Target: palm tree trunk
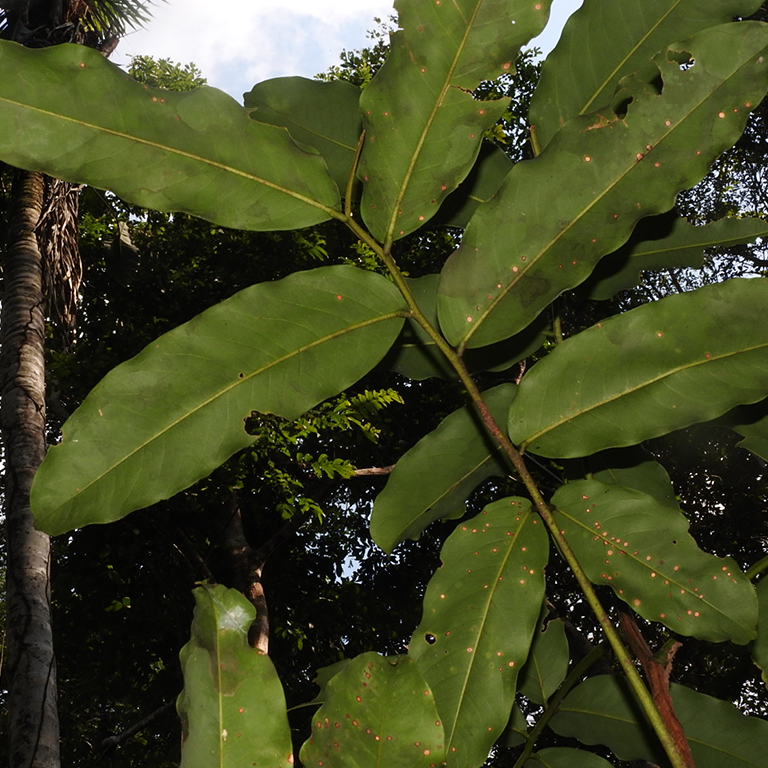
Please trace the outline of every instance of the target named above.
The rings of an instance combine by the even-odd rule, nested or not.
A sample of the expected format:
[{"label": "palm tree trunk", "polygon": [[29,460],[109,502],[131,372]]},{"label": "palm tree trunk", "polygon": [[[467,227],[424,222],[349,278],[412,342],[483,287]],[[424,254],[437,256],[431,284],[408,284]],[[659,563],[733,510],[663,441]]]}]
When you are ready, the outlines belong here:
[{"label": "palm tree trunk", "polygon": [[35,529],[30,509],[29,495],[34,475],[45,454],[45,415],[44,324],[41,255],[35,231],[41,217],[45,184],[43,174],[21,172],[15,181],[9,243],[4,270],[4,286],[0,327],[0,383],[2,390],[0,422],[5,450],[5,508],[8,554],[7,588],[7,660],[4,674],[9,696],[10,768],[57,768],[60,764],[56,672],[51,625],[50,594],[50,538]]}]

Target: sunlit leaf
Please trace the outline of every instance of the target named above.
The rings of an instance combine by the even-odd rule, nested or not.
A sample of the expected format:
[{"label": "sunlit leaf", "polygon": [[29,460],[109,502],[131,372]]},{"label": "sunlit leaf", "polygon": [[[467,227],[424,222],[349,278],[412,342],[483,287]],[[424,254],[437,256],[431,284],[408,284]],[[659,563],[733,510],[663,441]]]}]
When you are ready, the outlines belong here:
[{"label": "sunlit leaf", "polygon": [[[465,406],[450,414],[441,424],[401,457],[375,502],[371,520],[371,537],[386,552],[390,552],[400,542],[407,538],[417,538],[426,527],[435,520],[457,518],[465,513],[465,502],[472,491],[480,482],[493,475],[505,475],[509,470],[500,454],[500,447],[487,434],[473,408]],[[484,393],[484,399],[495,419],[502,420],[515,394],[514,384],[503,384]]]},{"label": "sunlit leaf", "polygon": [[[445,338],[461,348],[484,346],[517,333],[564,291],[585,281],[601,257],[616,250],[628,239],[638,219],[672,209],[678,192],[702,179],[714,159],[739,138],[750,110],[760,102],[768,85],[768,25],[746,22],[715,27],[654,57],[663,85],[630,78],[613,111],[579,117],[569,122],[538,158],[518,163],[507,176],[495,198],[479,207],[467,228],[460,248],[449,257],[441,276],[438,310]],[[691,57],[695,62],[691,67],[680,66]]]},{"label": "sunlit leaf", "polygon": [[312,734],[301,750],[301,759],[305,765],[320,766],[326,765],[341,768],[386,768],[390,766],[411,766],[427,768],[441,764],[444,758],[444,733],[435,705],[435,701],[415,662],[407,657],[383,657],[370,651],[353,659],[325,684],[325,702],[312,719]]},{"label": "sunlit leaf", "polygon": [[[585,744],[605,744],[622,760],[643,759],[659,765],[667,765],[666,758],[623,680],[610,675],[601,675],[590,678],[578,686],[568,695],[549,724],[558,734],[575,737]],[[690,745],[696,768],[757,768],[765,765],[765,746],[768,742],[768,722],[759,718],[743,716],[731,703],[714,698],[673,683],[671,689],[673,705]]]},{"label": "sunlit leaf", "polygon": [[256,230],[294,229],[320,223],[341,206],[339,193],[321,157],[298,146],[284,129],[250,120],[247,111],[225,93],[208,87],[180,93],[140,85],[104,58],[99,51],[81,46],[65,45],[33,50],[0,40],[0,119],[0,158],[17,167],[45,172],[71,182],[82,182],[110,190],[131,203],[163,211],[184,211],[229,227]]},{"label": "sunlit leaf", "polygon": [[51,449],[36,476],[32,501],[37,526],[53,534],[94,523],[109,522],[187,488],[254,440],[243,424],[252,411],[268,412],[292,419],[358,380],[378,362],[396,337],[403,323],[404,302],[392,283],[379,275],[342,265],[297,273],[283,280],[249,287],[150,344],[142,353],[110,372],[64,425],[62,442]]},{"label": "sunlit leaf", "polygon": [[563,485],[552,497],[557,523],[591,582],[610,586],[618,596],[644,618],[661,622],[678,633],[716,642],[727,640],[744,645],[756,637],[757,605],[754,589],[733,559],[716,557],[702,551],[688,532],[689,521],[681,512],[659,503],[652,496],[618,485],[607,485],[596,480],[586,480]]},{"label": "sunlit leaf", "polygon": [[238,591],[217,585],[197,588],[194,592],[196,604],[191,638],[180,654],[185,684],[177,705],[182,725],[182,753],[181,768],[237,768],[252,764],[289,768],[294,762],[283,690],[271,659],[248,645],[248,630],[256,615],[255,609]]},{"label": "sunlit leaf", "polygon": [[627,74],[649,69],[651,57],[671,43],[691,36],[705,28],[729,22],[736,16],[749,16],[761,6],[759,0],[644,0],[630,8],[613,0],[588,0],[568,20],[557,45],[543,64],[540,81],[530,106],[530,120],[534,128],[537,145],[543,148],[565,122],[575,116],[592,112],[610,104],[619,80]]},{"label": "sunlit leaf", "polygon": [[507,725],[515,695],[517,674],[526,660],[538,620],[544,594],[544,570],[548,557],[548,540],[542,524],[526,499],[506,498],[487,506],[480,515],[460,525],[446,541],[441,552],[442,565],[429,582],[424,600],[423,617],[410,643],[410,655],[415,658],[433,692],[446,735],[448,768],[469,768],[482,765],[492,745]]},{"label": "sunlit leaf", "polygon": [[768,303],[768,279],[735,279],[647,304],[601,323],[563,342],[524,376],[509,415],[509,433],[514,442],[533,453],[556,457],[584,456],[611,447],[632,445],[677,429],[718,417],[737,404],[759,401],[768,391],[768,324],[755,321]]},{"label": "sunlit leaf", "polygon": [[471,92],[483,81],[511,71],[520,46],[538,34],[547,22],[550,0],[533,3],[523,0],[455,0],[451,2],[411,2],[396,0],[400,30],[393,35],[389,58],[360,96],[366,134],[359,175],[363,182],[362,214],[369,231],[384,244],[413,231],[434,216],[444,200],[468,174],[475,161],[485,132],[506,111],[507,100],[476,102]]},{"label": "sunlit leaf", "polygon": [[244,103],[252,118],[260,122],[287,128],[294,139],[315,149],[321,154],[339,190],[343,195],[354,164],[354,158],[362,128],[362,119],[359,108],[360,89],[345,80],[325,82],[298,77],[282,77],[268,80],[255,85],[252,90],[244,95]]}]

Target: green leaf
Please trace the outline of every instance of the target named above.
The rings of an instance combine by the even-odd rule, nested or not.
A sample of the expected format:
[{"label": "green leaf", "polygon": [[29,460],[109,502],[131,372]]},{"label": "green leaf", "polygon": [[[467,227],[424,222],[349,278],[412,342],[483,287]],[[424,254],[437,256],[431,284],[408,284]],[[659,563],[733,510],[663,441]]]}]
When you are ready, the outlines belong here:
[{"label": "green leaf", "polygon": [[105,523],[170,496],[202,478],[255,439],[244,430],[244,421],[254,409],[292,419],[358,380],[378,362],[399,332],[405,310],[403,300],[392,283],[377,275],[344,265],[300,272],[277,282],[255,285],[218,304],[149,345],[141,354],[110,372],[63,427],[63,442],[50,450],[34,481],[32,505],[38,526],[53,535],[95,522]]},{"label": "green leaf", "polygon": [[[372,537],[379,547],[388,553],[399,543],[407,538],[416,538],[434,520],[456,518],[464,515],[466,499],[480,482],[493,475],[505,475],[509,471],[500,454],[500,448],[487,434],[473,408],[466,406],[453,412],[432,432],[427,435],[401,457],[375,501],[370,525]],[[484,398],[494,418],[502,420],[515,394],[515,386],[506,382],[484,393]]]},{"label": "green leaf", "polygon": [[521,693],[536,704],[544,705],[552,694],[557,690],[567,675],[570,653],[563,621],[556,619],[550,621],[544,630],[535,633],[528,660],[521,673],[518,686]]},{"label": "green leaf", "polygon": [[705,249],[753,242],[756,238],[768,236],[768,221],[756,218],[725,218],[704,226],[694,226],[672,211],[671,215],[657,216],[642,220],[636,228],[630,240],[619,250],[603,258],[589,279],[582,287],[588,298],[596,300],[608,299],[619,292],[633,287],[641,282],[640,272],[644,270],[655,270],[678,267],[700,267],[703,262]]},{"label": "green leaf", "polygon": [[435,215],[446,196],[456,188],[474,165],[485,132],[505,111],[508,101],[478,102],[471,93],[483,81],[511,71],[520,46],[539,33],[546,23],[551,0],[531,3],[526,0],[455,0],[451,2],[411,2],[396,0],[400,29],[392,37],[389,58],[360,97],[366,133],[358,176],[363,180],[362,216],[371,233],[384,244],[415,230]]},{"label": "green leaf", "polygon": [[527,740],[529,727],[526,718],[518,704],[516,702],[512,708],[512,712],[506,727],[497,741],[498,745],[512,748],[521,745]]},{"label": "green leaf", "polygon": [[64,45],[35,50],[0,40],[0,69],[7,74],[0,80],[0,159],[20,168],[45,172],[66,180],[109,189],[133,204],[164,211],[184,211],[228,227],[256,230],[297,229],[327,220],[340,206],[340,195],[321,157],[298,146],[286,130],[250,120],[247,110],[223,92],[207,87],[180,93],[140,85],[105,59],[98,51],[80,46]]},{"label": "green leaf", "polygon": [[345,80],[325,82],[298,77],[281,77],[259,83],[249,92],[244,95],[244,104],[250,111],[251,118],[260,122],[286,128],[294,139],[317,150],[326,162],[329,172],[343,195],[353,168],[355,155],[359,138],[362,131],[362,119],[359,108],[360,89]]},{"label": "green leaf", "polygon": [[[437,377],[448,379],[458,379],[457,374],[432,339],[417,322],[409,318],[398,340],[382,362],[383,366],[415,380]],[[499,343],[476,349],[465,351],[463,362],[471,373],[479,371],[503,371],[538,350],[545,341],[544,330],[547,320],[534,322],[522,332]],[[437,290],[439,275],[432,274],[415,279],[405,278],[408,285],[422,312],[436,329],[437,325]]]},{"label": "green leaf", "polygon": [[573,117],[595,111],[611,103],[617,84],[621,78],[636,71],[648,71],[652,56],[675,40],[682,40],[706,28],[732,21],[735,16],[747,17],[760,7],[759,0],[644,0],[628,13],[626,7],[612,0],[589,0],[570,17],[555,48],[543,64],[540,81],[531,102],[530,121],[534,128],[537,144],[543,149],[562,125]]},{"label": "green leaf", "polygon": [[762,678],[767,687],[768,685],[768,578],[764,577],[757,585],[756,592],[757,592],[759,617],[758,624],[757,637],[751,648],[752,659],[755,663],[762,671]]},{"label": "green leaf", "polygon": [[738,446],[750,451],[764,460],[768,462],[768,398],[752,405],[737,407],[724,418],[727,424],[739,434],[743,435],[745,439],[739,442]]},{"label": "green leaf", "polygon": [[441,552],[442,565],[429,582],[424,600],[423,618],[410,643],[410,655],[415,658],[433,692],[446,735],[447,765],[451,768],[469,768],[482,765],[491,747],[507,724],[514,700],[517,674],[525,662],[538,621],[545,589],[543,571],[548,558],[548,537],[527,499],[506,498],[489,505],[480,515],[458,526],[445,543]]},{"label": "green leaf", "polygon": [[[662,751],[623,680],[609,675],[591,677],[578,686],[568,695],[549,724],[557,734],[576,737],[585,744],[605,744],[621,759],[644,759],[660,765],[667,764]],[[685,731],[697,768],[761,768],[766,765],[765,746],[768,742],[768,722],[757,718],[744,716],[733,705],[673,683],[671,689],[675,711]]]},{"label": "green leaf", "polygon": [[563,485],[552,497],[557,523],[590,581],[610,586],[620,598],[646,619],[661,622],[677,633],[715,642],[727,640],[744,645],[755,638],[757,624],[757,603],[753,586],[731,558],[719,558],[701,551],[688,532],[689,522],[682,513],[659,503],[647,494],[618,485],[607,485],[593,479]]},{"label": "green leaf", "polygon": [[405,657],[384,657],[370,651],[352,660],[325,685],[326,701],[313,718],[311,736],[301,749],[301,760],[305,765],[318,766],[328,765],[334,768],[372,768],[390,766],[422,766],[426,768],[440,764],[444,759],[444,732],[439,720],[432,693],[412,659]]},{"label": "green leaf", "polygon": [[255,609],[238,591],[219,585],[207,585],[194,590],[196,604],[190,640],[180,653],[185,686],[176,705],[182,722],[182,749],[181,768],[236,768],[252,764],[289,768],[294,762],[291,739],[282,687],[270,658],[248,645],[248,630],[256,615]]},{"label": "green leaf", "polygon": [[679,509],[673,485],[667,471],[662,465],[651,458],[649,454],[639,447],[605,451],[589,457],[587,461],[592,479],[608,484],[615,484],[643,492],[651,496],[662,505],[675,509]]},{"label": "green leaf", "polygon": [[502,182],[513,166],[513,162],[502,149],[488,141],[482,143],[477,160],[468,175],[450,195],[446,198],[432,224],[465,228],[480,204],[487,202],[497,193]]},{"label": "green leaf", "polygon": [[579,749],[556,747],[544,749],[535,753],[533,757],[525,763],[525,768],[611,768],[611,763],[599,756]]},{"label": "green leaf", "polygon": [[[516,333],[563,292],[585,281],[600,258],[625,243],[640,218],[672,209],[679,189],[691,186],[704,176],[711,162],[739,138],[750,109],[760,102],[768,84],[768,25],[746,22],[713,28],[654,57],[663,83],[661,94],[655,82],[629,80],[614,112],[580,117],[569,122],[538,158],[516,164],[496,196],[478,209],[467,229],[460,248],[448,258],[440,281],[439,318],[445,337],[460,349],[487,345]],[[696,61],[691,67],[680,68],[690,57]],[[567,194],[553,194],[553,190],[567,190]]]},{"label": "green leaf", "polygon": [[[645,305],[600,323],[563,342],[524,376],[509,415],[509,436],[525,450],[551,457],[582,457],[609,447],[630,445],[721,415],[737,404],[759,401],[768,391],[768,324],[754,321],[761,316],[768,301],[768,279],[733,279]],[[621,376],[605,374],[621,370]]]}]

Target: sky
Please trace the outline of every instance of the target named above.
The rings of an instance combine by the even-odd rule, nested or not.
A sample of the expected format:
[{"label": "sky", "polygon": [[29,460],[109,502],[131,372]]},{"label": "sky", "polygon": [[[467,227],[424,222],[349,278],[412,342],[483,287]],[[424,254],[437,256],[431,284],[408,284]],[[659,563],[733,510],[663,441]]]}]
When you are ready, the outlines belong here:
[{"label": "sky", "polygon": [[[179,64],[195,63],[212,86],[218,87],[238,99],[256,83],[270,78],[292,75],[311,77],[337,63],[341,51],[360,49],[367,44],[366,32],[376,27],[375,17],[386,21],[392,14],[392,0],[291,0],[290,4],[261,0],[156,0],[152,18],[144,29],[132,32],[122,40],[111,59],[120,66],[127,66],[130,55],[150,55],[156,58],[167,58]],[[548,51],[553,47],[568,16],[581,4],[581,0],[554,0],[549,25],[543,36],[530,44]]]}]

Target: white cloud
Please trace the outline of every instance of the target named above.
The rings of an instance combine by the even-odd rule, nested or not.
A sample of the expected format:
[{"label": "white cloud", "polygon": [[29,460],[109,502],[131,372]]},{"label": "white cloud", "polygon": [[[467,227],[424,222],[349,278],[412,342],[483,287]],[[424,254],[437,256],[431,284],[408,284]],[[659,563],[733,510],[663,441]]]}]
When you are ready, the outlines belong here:
[{"label": "white cloud", "polygon": [[273,77],[297,74],[310,77],[336,63],[342,48],[353,49],[363,47],[367,41],[364,33],[375,26],[374,17],[386,19],[392,14],[392,0],[293,0],[290,5],[270,3],[260,0],[172,0],[154,6],[152,19],[145,29],[133,33],[122,40],[112,60],[125,67],[130,55],[145,54],[182,63],[194,62],[208,79],[209,83],[225,90],[238,98],[256,82]]},{"label": "white cloud", "polygon": [[[369,43],[365,33],[375,27],[374,17],[386,20],[393,14],[392,0],[292,0],[291,4],[252,0],[156,0],[152,18],[145,29],[132,33],[122,40],[112,59],[121,66],[127,66],[130,55],[146,54],[159,58],[168,58],[180,64],[193,63],[199,67],[210,84],[223,89],[238,99],[256,83],[269,78],[291,75],[311,77],[337,63],[342,49],[355,50]],[[550,23],[542,36],[532,43],[548,51],[554,45],[566,18],[581,4],[581,0],[554,0]]]}]

